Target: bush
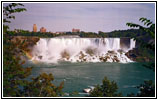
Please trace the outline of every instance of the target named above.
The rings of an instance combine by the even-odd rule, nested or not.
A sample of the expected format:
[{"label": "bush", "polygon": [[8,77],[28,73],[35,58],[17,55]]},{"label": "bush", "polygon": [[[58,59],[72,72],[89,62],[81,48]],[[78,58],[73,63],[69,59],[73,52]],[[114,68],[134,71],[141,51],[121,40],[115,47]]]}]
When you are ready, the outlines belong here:
[{"label": "bush", "polygon": [[117,93],[117,89],[118,89],[116,82],[112,81],[112,82],[107,79],[107,77],[104,77],[103,82],[102,80],[102,85],[98,85],[90,92],[89,96],[92,97],[118,97],[122,96],[122,93]]}]

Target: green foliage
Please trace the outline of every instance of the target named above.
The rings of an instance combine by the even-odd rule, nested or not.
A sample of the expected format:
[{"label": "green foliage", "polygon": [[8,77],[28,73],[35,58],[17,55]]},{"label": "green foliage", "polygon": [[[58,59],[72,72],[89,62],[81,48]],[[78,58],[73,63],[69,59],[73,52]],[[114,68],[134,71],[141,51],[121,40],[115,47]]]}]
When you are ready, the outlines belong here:
[{"label": "green foliage", "polygon": [[21,56],[23,56],[24,51],[28,51],[27,47],[28,47],[29,44],[25,40],[23,41],[16,39],[16,41],[13,41],[13,38],[7,34],[4,34],[3,55],[3,95],[6,97],[17,97],[22,96],[22,97],[26,96],[27,98],[28,96],[35,97],[39,97],[37,96],[43,97],[47,96],[51,97],[56,96],[62,96],[63,81],[57,88],[53,83],[52,85],[52,82],[54,79],[51,73],[48,75],[44,73],[37,77],[32,79],[32,81],[30,81],[24,80],[31,74],[32,68],[32,67],[23,68],[22,65],[26,62],[21,59]]},{"label": "green foliage", "polygon": [[113,38],[118,37],[116,38],[129,37],[127,38],[132,37],[130,38],[141,36],[143,34],[144,34],[146,33],[139,29],[128,29],[126,30],[117,30],[110,32],[106,33],[107,35],[107,37],[115,37]]},{"label": "green foliage", "polygon": [[6,33],[9,28],[9,26],[7,25],[3,25],[3,33]]},{"label": "green foliage", "polygon": [[12,3],[4,7],[3,8],[3,17],[4,15],[3,23],[8,23],[12,22],[8,19],[15,19],[15,16],[11,14],[22,12],[27,10],[24,8],[16,8],[20,6],[25,6],[23,4],[19,3]]},{"label": "green foliage", "polygon": [[[142,44],[140,45],[146,48],[151,49],[154,51],[155,49],[155,42],[154,44],[155,40],[155,24],[154,24],[149,20],[145,18],[141,17],[143,18],[141,18],[138,20],[144,23],[144,26],[139,25],[137,24],[131,23],[127,23],[126,25],[132,28],[138,28],[147,34],[142,35],[139,37],[135,37],[133,38]],[[150,42],[148,41],[144,41],[144,38],[148,38],[153,41]]]},{"label": "green foliage", "polygon": [[21,83],[21,86],[26,83],[25,82],[23,79],[27,77],[29,75],[30,75],[32,67],[31,69],[31,67],[25,68],[22,67],[22,64],[26,61],[22,61],[20,57],[22,55],[22,51],[18,48],[22,47],[18,44],[21,44],[17,41],[16,43],[11,42],[11,40],[12,38],[7,35],[4,35],[3,43],[4,41],[3,48],[3,92],[4,96],[19,96],[21,92],[19,91],[21,91],[19,87]]},{"label": "green foliage", "polygon": [[[96,38],[105,38],[112,37],[116,38],[129,37],[141,37],[139,36],[143,35],[147,33],[139,29],[130,29],[126,30],[117,30],[110,32],[105,32],[99,31],[97,35],[97,33],[89,32],[81,32],[75,35],[79,35],[81,37]],[[73,34],[72,32],[71,36]]]},{"label": "green foliage", "polygon": [[136,87],[140,89],[140,93],[137,94],[138,97],[154,97],[155,95],[155,86],[152,81],[153,80],[148,80],[150,81],[144,81],[144,84],[138,85],[140,86]]},{"label": "green foliage", "polygon": [[5,23],[11,23],[10,19],[11,21],[11,19],[15,19],[15,16],[13,14],[25,11],[27,10],[24,8],[19,8],[20,5],[20,7],[25,6],[23,4],[19,3],[12,3],[8,5],[3,7],[3,33],[6,33],[7,31],[7,29],[9,29],[8,25],[5,25]]},{"label": "green foliage", "polygon": [[137,24],[131,23],[127,23],[126,25],[130,27],[137,28],[141,29],[149,34],[151,34],[149,35],[153,38],[155,38],[155,24],[154,24],[149,20],[146,18],[143,17],[138,20],[141,21],[143,23],[144,23],[145,26],[146,26],[148,27],[143,27],[143,26]]},{"label": "green foliage", "polygon": [[104,37],[108,37],[108,34],[101,31],[98,32],[98,33],[101,37],[106,38]]},{"label": "green foliage", "polygon": [[52,82],[54,80],[54,76],[53,78],[52,74],[47,75],[46,73],[42,73],[42,74],[35,78],[34,79],[33,77],[31,82],[27,82],[29,83],[24,87],[24,92],[25,96],[32,97],[52,97],[61,96],[63,95],[62,91],[64,83],[63,82],[59,85],[61,86],[56,87]]},{"label": "green foliage", "polygon": [[[144,48],[140,50],[140,54],[141,54],[145,57],[152,58],[151,62],[148,63],[150,64],[145,64],[144,66],[153,70],[155,69],[155,24],[151,22],[151,21],[146,18],[143,18],[143,17],[138,20],[140,21],[145,24],[143,25],[145,26],[137,25],[139,24],[129,23],[125,24],[130,27],[137,28],[138,28],[147,34],[140,36],[142,37],[134,37],[135,40],[140,43],[141,48]],[[136,93],[138,94],[135,96],[140,97],[154,97],[155,95],[155,86],[152,82],[151,80],[147,81],[144,81],[144,84],[138,85],[140,86],[136,87],[140,89],[140,93]],[[143,38],[148,38],[150,41],[143,40],[145,39]],[[133,92],[132,94],[127,95],[129,96],[134,96]],[[144,52],[147,51],[146,53]],[[150,55],[147,55],[148,54]],[[150,57],[151,56],[153,57]]]},{"label": "green foliage", "polygon": [[121,93],[117,93],[117,89],[118,89],[116,82],[112,81],[111,83],[111,81],[106,78],[108,77],[104,77],[103,82],[102,80],[102,85],[98,85],[91,91],[89,96],[92,97],[119,97],[123,95]]},{"label": "green foliage", "polygon": [[33,36],[45,38],[49,38],[58,36],[62,35],[66,35],[64,34],[55,34],[48,32],[44,33],[38,32],[30,32],[27,30],[16,30],[19,32],[11,31],[7,31],[7,35],[8,34],[11,36],[31,36],[32,37]]},{"label": "green foliage", "polygon": [[116,37],[134,37],[138,36],[137,37],[141,36],[141,35],[146,33],[139,29],[135,29],[121,30],[117,30],[110,32],[101,32],[100,30],[98,34],[93,32],[83,32],[83,31],[76,33],[68,32],[60,34],[58,34],[47,32],[43,33],[39,32],[30,32],[27,30],[18,29],[17,31],[17,29],[14,31],[7,31],[7,35],[8,34],[11,36],[34,36],[47,38],[59,36],[70,35],[77,35],[83,38],[101,38]]},{"label": "green foliage", "polygon": [[139,89],[139,93],[136,94],[136,95],[133,93],[127,95],[127,96],[132,97],[154,97],[155,95],[155,86],[153,82],[151,81],[153,80],[147,80],[149,81],[144,81],[144,84],[140,84],[140,85],[136,87]]},{"label": "green foliage", "polygon": [[[24,55],[24,52],[29,51],[30,50],[26,48],[31,45],[32,45],[32,42],[28,40],[19,40],[18,38],[14,39],[15,37],[10,36],[10,34],[5,34],[3,36],[3,96],[6,97],[15,97],[42,96],[62,96],[63,81],[57,88],[53,83],[52,85],[52,82],[54,79],[52,75],[50,74],[48,75],[44,73],[37,77],[32,79],[32,81],[27,81],[26,78],[31,74],[32,68],[32,67],[23,68],[25,67],[21,66],[26,62],[20,58]],[[12,3],[5,7],[3,11],[5,16],[4,23],[9,23],[11,22],[7,19],[12,19],[16,18],[10,15],[13,14],[17,12],[21,12],[27,10],[24,8],[16,8],[17,6],[23,6],[23,4],[18,4]],[[7,25],[2,25],[4,26],[3,29],[5,33],[10,33],[6,30],[9,28]],[[38,38],[34,40],[32,41],[37,41],[38,39]],[[14,32],[11,33],[12,34],[14,34]],[[15,7],[15,9],[13,9],[14,7]]]},{"label": "green foliage", "polygon": [[92,32],[81,32],[80,31],[79,36],[82,37],[94,38],[101,37],[97,34]]},{"label": "green foliage", "polygon": [[138,48],[140,49],[139,52],[140,56],[142,55],[144,57],[149,58],[151,59],[148,65],[145,65],[145,67],[150,68],[153,70],[155,69],[155,24],[151,22],[151,21],[146,18],[143,17],[138,20],[140,21],[145,24],[144,25],[144,26],[139,25],[137,24],[131,23],[127,23],[126,25],[133,28],[139,28],[139,30],[143,30],[141,31],[145,33],[146,34],[141,34],[138,38],[137,36],[133,38],[138,42],[140,47]]}]

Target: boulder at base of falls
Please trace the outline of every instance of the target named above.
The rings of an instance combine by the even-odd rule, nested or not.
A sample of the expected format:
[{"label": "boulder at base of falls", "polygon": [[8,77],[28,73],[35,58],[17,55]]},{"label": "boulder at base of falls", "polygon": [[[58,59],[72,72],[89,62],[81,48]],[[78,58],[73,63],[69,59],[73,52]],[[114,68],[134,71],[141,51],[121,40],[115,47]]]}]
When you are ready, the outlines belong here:
[{"label": "boulder at base of falls", "polygon": [[69,60],[70,56],[68,52],[65,50],[62,52],[61,53],[61,57],[63,58],[67,58],[65,59]]},{"label": "boulder at base of falls", "polygon": [[81,50],[79,54],[79,56],[80,54],[79,59],[84,59],[85,55],[86,56]]},{"label": "boulder at base of falls", "polygon": [[108,51],[109,54],[116,54],[116,52],[114,51]]},{"label": "boulder at base of falls", "polygon": [[117,56],[114,56],[113,61],[116,62],[120,62],[120,61]]},{"label": "boulder at base of falls", "polygon": [[99,57],[100,61],[106,62],[108,58],[109,59],[111,58],[109,56],[101,56]]},{"label": "boulder at base of falls", "polygon": [[113,56],[118,54],[114,51],[108,51],[106,55]]},{"label": "boulder at base of falls", "polygon": [[42,56],[38,56],[39,59],[42,59]]}]

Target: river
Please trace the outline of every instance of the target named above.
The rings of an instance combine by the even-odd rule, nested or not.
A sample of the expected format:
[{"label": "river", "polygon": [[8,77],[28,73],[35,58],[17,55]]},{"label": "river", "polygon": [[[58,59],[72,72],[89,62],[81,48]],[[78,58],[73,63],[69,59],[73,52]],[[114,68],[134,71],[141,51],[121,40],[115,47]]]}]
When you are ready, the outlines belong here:
[{"label": "river", "polygon": [[105,76],[107,76],[109,80],[113,80],[118,83],[117,84],[119,88],[118,91],[123,93],[124,97],[125,96],[129,93],[134,92],[132,93],[136,93],[139,91],[135,87],[144,82],[144,80],[155,80],[155,73],[151,70],[146,68],[141,64],[143,63],[135,63],[137,62],[123,64],[121,63],[111,63],[107,62],[89,63],[84,62],[74,63],[66,62],[62,62],[55,64],[48,64],[44,63],[36,64],[32,63],[32,61],[28,61],[24,66],[24,67],[29,66],[34,66],[32,73],[29,77],[29,78],[38,76],[41,73],[52,73],[55,79],[53,82],[55,85],[59,85],[60,82],[64,81],[64,87],[63,91],[68,94],[69,93],[71,93],[75,91],[78,91],[79,93],[80,94],[76,96],[83,96],[87,95],[83,92],[83,89],[99,84],[101,84],[104,77]]}]

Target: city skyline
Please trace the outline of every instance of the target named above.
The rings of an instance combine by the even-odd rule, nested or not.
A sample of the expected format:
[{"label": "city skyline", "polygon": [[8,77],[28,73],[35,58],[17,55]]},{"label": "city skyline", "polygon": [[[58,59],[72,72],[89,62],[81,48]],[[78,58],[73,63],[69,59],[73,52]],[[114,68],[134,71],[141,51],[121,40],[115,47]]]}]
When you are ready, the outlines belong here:
[{"label": "city skyline", "polygon": [[[81,31],[90,32],[96,32],[100,31],[109,32],[114,30],[118,30],[129,29],[129,27],[125,25],[127,22],[131,22],[140,24],[139,19],[141,17],[145,17],[155,22],[155,4],[153,3],[22,3],[26,6],[23,6],[28,10],[25,12],[14,14],[16,18],[9,25],[11,30],[18,29],[22,29],[32,31],[32,25],[35,24],[39,27],[43,27],[44,26],[47,30],[48,31],[54,32],[59,31],[71,31],[73,27],[74,28],[81,29]],[[5,3],[4,6],[6,5]]]},{"label": "city skyline", "polygon": [[[36,24],[33,24],[32,32],[39,32],[44,33],[48,31],[47,30],[45,27],[38,28]],[[80,29],[73,28],[71,32],[80,32]],[[61,32],[60,30],[60,32],[58,31],[54,33],[64,33],[66,31]],[[16,30],[18,29],[14,29],[14,31]],[[39,31],[38,30],[39,28]],[[30,30],[30,32],[31,32],[31,31]],[[67,30],[67,32],[68,32],[68,31]],[[69,32],[70,32],[70,31],[69,30]]]}]

